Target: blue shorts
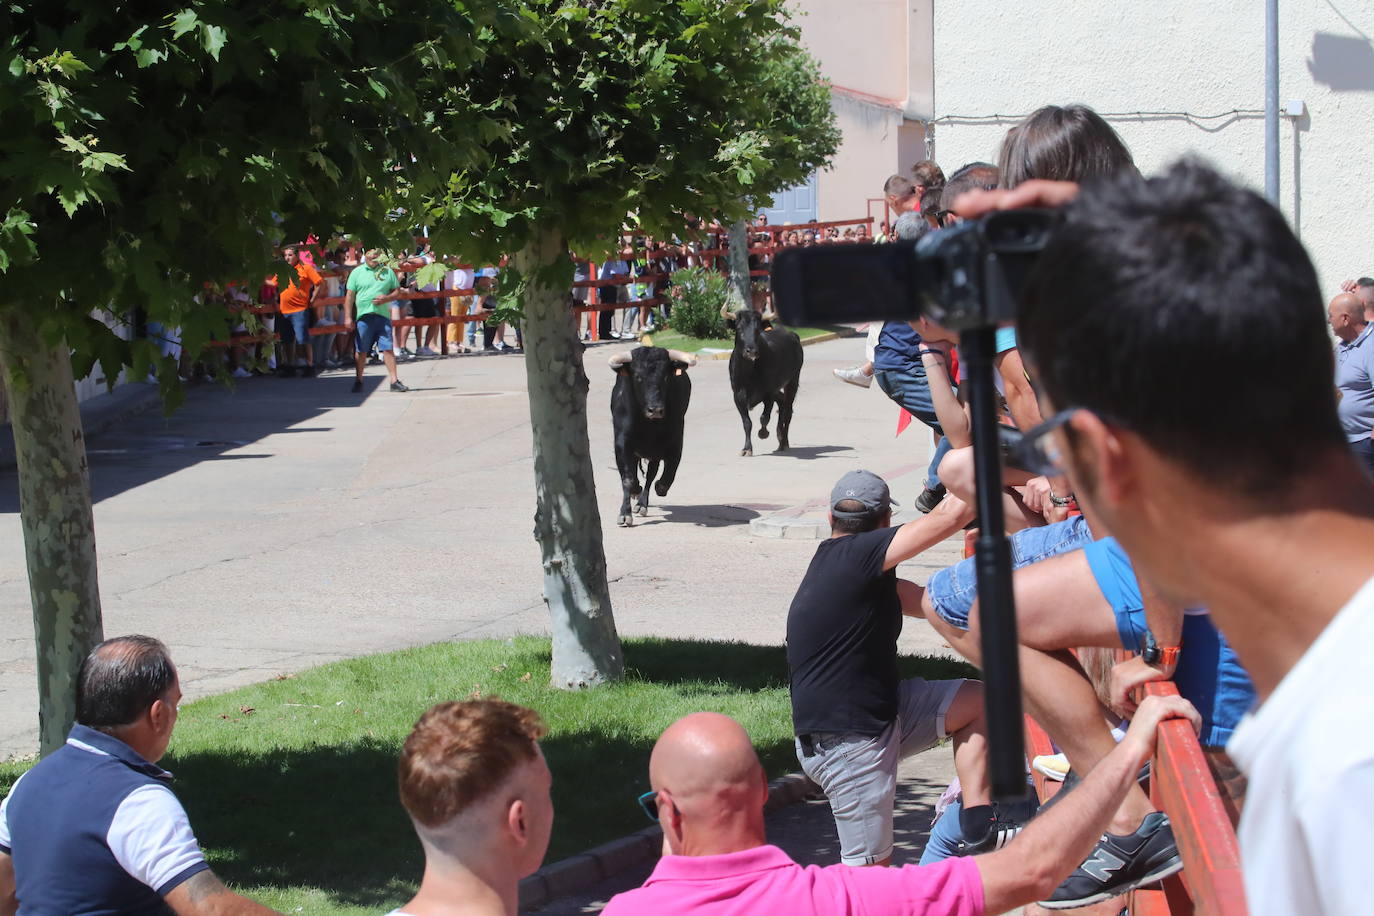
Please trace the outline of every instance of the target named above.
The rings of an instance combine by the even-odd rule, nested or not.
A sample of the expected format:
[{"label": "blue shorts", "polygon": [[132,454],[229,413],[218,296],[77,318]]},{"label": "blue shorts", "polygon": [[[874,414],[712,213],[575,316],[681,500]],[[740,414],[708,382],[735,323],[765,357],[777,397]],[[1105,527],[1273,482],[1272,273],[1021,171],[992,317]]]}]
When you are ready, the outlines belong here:
[{"label": "blue shorts", "polygon": [[[1092,542],[1092,535],[1082,515],[1052,524],[1022,529],[1009,536],[1013,570],[1047,558],[1079,549]],[[947,623],[960,629],[968,630],[968,615],[977,596],[976,564],[974,558],[967,558],[952,566],[938,571],[929,578],[926,592],[936,613]]]},{"label": "blue shorts", "polygon": [[373,313],[357,316],[355,327],[357,353],[367,357],[375,342],[380,355],[392,350],[392,323],[389,316]]},{"label": "blue shorts", "polygon": [[[1252,682],[1224,638],[1205,614],[1189,614],[1184,618],[1178,666],[1173,677],[1179,693],[1193,703],[1204,721],[1199,743],[1205,746],[1224,746],[1240,720],[1255,703],[1256,697]],[[1109,537],[1088,545],[1084,550],[1097,583],[1114,612],[1123,648],[1139,652],[1148,629],[1140,590],[1130,559],[1114,538]]]},{"label": "blue shorts", "polygon": [[310,343],[309,332],[309,323],[310,311],[308,308],[293,313],[281,314],[275,328],[280,336],[281,343],[285,345],[297,344],[304,345]]}]

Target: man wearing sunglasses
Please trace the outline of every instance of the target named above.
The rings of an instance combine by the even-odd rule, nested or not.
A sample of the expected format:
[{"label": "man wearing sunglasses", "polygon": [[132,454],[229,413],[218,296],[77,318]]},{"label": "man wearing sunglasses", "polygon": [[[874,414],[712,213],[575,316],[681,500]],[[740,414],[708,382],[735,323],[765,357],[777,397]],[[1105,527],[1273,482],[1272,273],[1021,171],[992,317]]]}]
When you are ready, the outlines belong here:
[{"label": "man wearing sunglasses", "polygon": [[648,814],[662,826],[667,851],[643,886],[613,897],[603,912],[607,916],[698,914],[705,916],[753,916],[760,913],[813,914],[901,913],[937,916],[977,916],[1017,909],[1048,894],[1093,845],[1117,802],[1134,780],[1139,766],[1152,755],[1159,722],[1184,717],[1196,724],[1196,712],[1182,699],[1150,697],[1143,703],[1124,740],[1080,786],[1034,820],[1003,849],[984,855],[948,859],[933,865],[895,868],[803,867],[766,840],[764,808],[769,792],[767,778],[745,730],[731,718],[711,712],[693,713],[665,730],[652,751],[649,773],[652,790],[639,797]]},{"label": "man wearing sunglasses", "polygon": [[[1372,829],[1361,813],[1374,795],[1374,732],[1368,728],[1367,666],[1374,625],[1374,485],[1347,446],[1332,389],[1335,366],[1315,268],[1278,209],[1197,163],[1183,162],[1149,181],[1120,179],[1097,184],[1074,199],[1025,292],[1020,322],[1033,370],[1048,399],[1066,410],[1054,436],[1081,502],[1105,519],[1146,578],[1177,603],[1206,606],[1253,678],[1262,703],[1237,731],[1227,750],[1250,780],[1239,832],[1251,913],[1344,914],[1369,911],[1365,860]],[[1078,192],[1072,184],[1033,182],[1003,196],[985,195],[970,204],[973,210],[1064,204]],[[1241,399],[1220,380],[1245,380]]]}]

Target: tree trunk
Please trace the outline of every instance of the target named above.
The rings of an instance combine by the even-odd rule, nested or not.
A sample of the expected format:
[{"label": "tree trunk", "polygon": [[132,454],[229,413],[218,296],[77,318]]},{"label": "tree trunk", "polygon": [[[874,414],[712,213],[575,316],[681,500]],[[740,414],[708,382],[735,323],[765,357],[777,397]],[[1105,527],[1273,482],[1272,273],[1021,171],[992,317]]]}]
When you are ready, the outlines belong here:
[{"label": "tree trunk", "polygon": [[102,637],[95,539],[85,446],[68,349],[63,341],[54,346],[42,339],[37,326],[24,311],[16,308],[0,310],[0,367],[4,373],[17,459],[22,523],[34,621],[39,695],[40,752],[46,755],[63,744],[75,718],[75,681],[82,659]]},{"label": "tree trunk", "polygon": [[574,313],[568,304],[567,279],[553,277],[549,267],[565,257],[563,238],[556,230],[544,230],[514,257],[516,267],[528,281],[523,298],[523,332],[532,428],[536,499],[535,536],[541,548],[545,599],[550,612],[552,635],[552,684],[565,688],[579,688],[621,678],[624,667],[609,594],[600,515],[596,495],[587,424],[587,380]]},{"label": "tree trunk", "polygon": [[[728,257],[729,277],[731,282],[730,303],[731,310],[743,307],[752,307],[752,286],[749,274],[748,251],[748,234],[746,221],[740,219],[730,225],[728,235]],[[738,294],[738,303],[734,300]]]}]

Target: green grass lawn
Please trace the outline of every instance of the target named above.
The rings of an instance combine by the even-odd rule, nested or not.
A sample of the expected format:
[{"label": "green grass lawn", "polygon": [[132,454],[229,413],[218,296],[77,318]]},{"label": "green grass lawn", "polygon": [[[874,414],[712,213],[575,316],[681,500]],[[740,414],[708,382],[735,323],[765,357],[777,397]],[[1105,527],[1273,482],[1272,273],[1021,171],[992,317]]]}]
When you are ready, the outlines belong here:
[{"label": "green grass lawn", "polygon": [[[703,339],[685,336],[669,327],[663,331],[650,334],[654,345],[666,348],[676,349],[686,352],[695,352],[704,348],[712,348],[728,350],[732,349],[734,344],[733,337],[713,339]],[[838,329],[828,328],[790,328],[803,340],[833,332]]]},{"label": "green grass lawn", "polygon": [[[184,705],[165,765],[177,775],[176,790],[216,871],[238,889],[286,913],[380,914],[408,899],[422,870],[422,854],[395,792],[395,769],[399,747],[418,715],[440,700],[492,694],[539,710],[551,728],[542,745],[554,775],[555,823],[547,863],[649,825],[633,799],[647,788],[647,761],[653,742],[667,725],[688,712],[710,709],[732,715],[748,729],[770,776],[794,771],[784,649],[726,642],[644,639],[624,642],[628,677],[616,685],[574,693],[548,687],[549,640],[525,636],[517,639],[446,643],[336,663]],[[904,658],[903,675],[933,678],[972,675],[969,666],[943,658]],[[32,761],[0,763],[0,796]]]}]

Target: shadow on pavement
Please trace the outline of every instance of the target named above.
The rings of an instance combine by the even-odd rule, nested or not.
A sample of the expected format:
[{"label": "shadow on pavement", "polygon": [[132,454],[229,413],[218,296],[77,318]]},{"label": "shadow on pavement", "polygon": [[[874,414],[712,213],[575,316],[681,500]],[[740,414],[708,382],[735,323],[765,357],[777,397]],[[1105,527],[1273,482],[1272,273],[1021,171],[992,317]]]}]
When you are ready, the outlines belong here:
[{"label": "shadow on pavement", "polygon": [[[662,505],[656,506],[651,502],[649,507],[650,515],[642,517],[636,516],[635,527],[649,527],[659,524],[678,524],[685,523],[703,527],[715,528],[736,525],[747,525],[750,520],[759,517],[760,513],[753,509],[736,505],[711,504],[701,505]],[[654,516],[655,508],[665,514]]]},{"label": "shadow on pavement", "polygon": [[[211,382],[194,384],[183,406],[168,418],[156,409],[131,418],[86,440],[93,503],[104,500],[204,461],[267,458],[266,454],[226,453],[279,433],[307,434],[333,431],[330,426],[299,427],[334,408],[360,406],[366,397],[385,384],[385,376],[366,376],[362,393],[352,394],[352,374],[301,379],[254,378],[230,390]],[[17,471],[11,468],[0,473],[0,515],[19,512]]]},{"label": "shadow on pavement", "polygon": [[822,458],[831,457],[837,453],[853,451],[852,446],[842,445],[825,445],[821,446],[793,446],[784,451],[774,451],[763,453],[759,453],[759,457],[775,457],[802,460],[811,460]]}]

